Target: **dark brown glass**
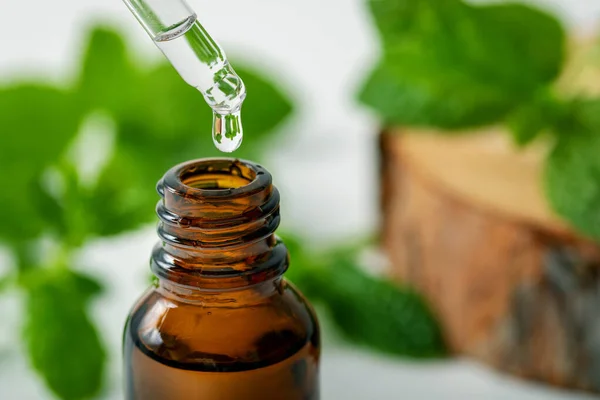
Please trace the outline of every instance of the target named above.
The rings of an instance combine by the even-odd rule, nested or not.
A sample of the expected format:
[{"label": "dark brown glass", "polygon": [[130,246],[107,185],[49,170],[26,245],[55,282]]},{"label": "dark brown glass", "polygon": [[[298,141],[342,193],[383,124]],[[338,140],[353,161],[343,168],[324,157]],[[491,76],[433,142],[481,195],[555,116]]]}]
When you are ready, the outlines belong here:
[{"label": "dark brown glass", "polygon": [[274,234],[279,224],[279,193],[272,183],[271,175],[262,167],[249,162],[229,159],[211,159],[188,162],[171,169],[157,185],[162,199],[156,208],[160,221],[157,231],[162,241],[154,248],[150,267],[159,280],[135,305],[126,324],[124,336],[124,355],[126,378],[126,398],[130,400],[186,400],[195,399],[218,400],[319,400],[319,366],[320,342],[318,325],[314,312],[303,296],[282,277],[289,264],[287,248]]}]

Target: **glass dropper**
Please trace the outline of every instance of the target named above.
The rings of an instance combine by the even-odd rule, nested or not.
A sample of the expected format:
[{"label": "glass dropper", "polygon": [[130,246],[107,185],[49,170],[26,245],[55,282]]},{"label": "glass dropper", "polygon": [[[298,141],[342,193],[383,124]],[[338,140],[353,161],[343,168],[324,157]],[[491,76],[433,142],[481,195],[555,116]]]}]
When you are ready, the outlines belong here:
[{"label": "glass dropper", "polygon": [[232,152],[240,146],[243,138],[243,130],[241,122],[241,108],[246,95],[244,83],[229,63],[223,50],[198,21],[195,13],[184,0],[123,0],[157,46],[163,53],[186,83],[200,91],[206,102],[213,110],[213,141],[221,151]]}]

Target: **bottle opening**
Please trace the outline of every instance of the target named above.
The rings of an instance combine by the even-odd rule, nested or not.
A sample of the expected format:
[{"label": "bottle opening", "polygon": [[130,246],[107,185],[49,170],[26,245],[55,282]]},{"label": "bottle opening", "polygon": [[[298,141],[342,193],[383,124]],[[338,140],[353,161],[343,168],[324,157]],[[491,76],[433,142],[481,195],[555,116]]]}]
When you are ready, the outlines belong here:
[{"label": "bottle opening", "polygon": [[[203,159],[180,164],[169,171],[158,185],[158,192],[169,202],[174,197],[192,202],[199,202],[205,204],[212,201],[222,201],[238,199],[243,197],[252,203],[261,203],[265,200],[260,194],[270,194],[272,183],[272,178],[269,172],[261,166],[250,162],[237,159],[223,158]],[[254,198],[257,194],[259,198]]]},{"label": "bottle opening", "polygon": [[197,243],[207,245],[204,239],[224,240],[240,234],[232,232],[233,226],[240,232],[246,229],[255,232],[257,227],[263,226],[265,220],[279,215],[279,194],[272,184],[272,176],[262,166],[246,161],[224,158],[191,161],[179,165],[168,171],[158,185],[158,190],[162,198],[157,207],[158,216],[166,224],[176,229],[181,227],[189,228],[186,234],[176,231],[172,232],[182,237],[195,234]]},{"label": "bottle opening", "polygon": [[196,165],[187,169],[183,169],[180,173],[180,179],[183,185],[187,186],[192,189],[211,190],[222,190],[239,189],[247,186],[255,180],[257,176],[257,171],[254,171],[251,166],[243,163],[238,160],[235,160],[230,163],[219,163],[216,165],[212,164],[206,169],[201,168],[202,165]]},{"label": "bottle opening", "polygon": [[210,175],[194,176],[183,181],[183,184],[195,189],[214,190],[220,190],[236,189],[245,186],[251,182],[243,178],[222,174]]}]

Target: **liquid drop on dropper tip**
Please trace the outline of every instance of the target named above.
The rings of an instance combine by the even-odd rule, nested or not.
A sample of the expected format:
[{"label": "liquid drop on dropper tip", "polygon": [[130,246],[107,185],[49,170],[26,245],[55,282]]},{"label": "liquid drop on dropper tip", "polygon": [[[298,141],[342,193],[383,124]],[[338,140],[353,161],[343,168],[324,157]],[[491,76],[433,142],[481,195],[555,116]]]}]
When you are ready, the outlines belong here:
[{"label": "liquid drop on dropper tip", "polygon": [[212,108],[214,113],[212,133],[214,144],[221,152],[230,153],[239,148],[242,142],[243,134],[240,111],[246,95],[246,89],[242,80],[229,63],[221,47],[212,39],[193,14],[154,37],[154,41],[178,72],[184,81],[201,92],[207,104]]},{"label": "liquid drop on dropper tip", "polygon": [[213,113],[213,130],[212,134],[214,143],[218,150],[227,153],[231,153],[238,149],[243,141],[243,132],[241,120],[241,111],[239,109],[229,114],[225,114]]}]

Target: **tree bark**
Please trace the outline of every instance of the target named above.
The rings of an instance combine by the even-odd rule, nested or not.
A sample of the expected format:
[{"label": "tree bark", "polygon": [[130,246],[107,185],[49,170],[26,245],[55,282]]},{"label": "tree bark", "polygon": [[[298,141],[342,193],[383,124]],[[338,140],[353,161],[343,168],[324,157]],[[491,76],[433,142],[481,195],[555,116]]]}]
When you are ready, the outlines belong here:
[{"label": "tree bark", "polygon": [[431,303],[443,326],[451,351],[468,355],[510,373],[566,387],[600,391],[600,249],[595,243],[578,235],[553,213],[545,201],[542,185],[543,161],[547,147],[543,144],[525,152],[516,152],[499,129],[491,128],[488,134],[451,137],[422,132],[389,132],[381,135],[382,174],[383,242],[392,263],[392,276],[419,289]]}]

